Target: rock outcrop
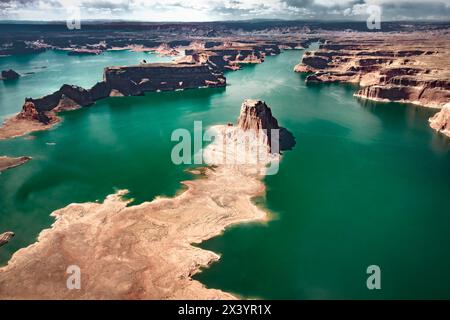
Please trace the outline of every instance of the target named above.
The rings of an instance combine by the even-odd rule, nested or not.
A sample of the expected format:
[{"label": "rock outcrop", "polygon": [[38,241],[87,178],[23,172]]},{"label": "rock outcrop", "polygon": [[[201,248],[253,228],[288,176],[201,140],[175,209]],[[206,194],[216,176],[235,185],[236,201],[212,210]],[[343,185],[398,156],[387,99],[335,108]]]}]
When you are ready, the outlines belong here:
[{"label": "rock outcrop", "polygon": [[25,163],[30,160],[31,160],[31,157],[24,156],[15,158],[13,157],[0,156],[0,172],[4,171],[4,170],[19,166]]},{"label": "rock outcrop", "polygon": [[362,87],[354,96],[373,100],[405,102],[413,103],[429,107],[440,108],[450,100],[450,69],[445,62],[450,52],[450,42],[447,36],[441,34],[435,35],[422,35],[429,38],[422,41],[418,49],[417,38],[422,38],[421,34],[403,35],[401,41],[395,35],[387,34],[369,35],[371,36],[357,35],[348,36],[341,34],[321,45],[319,50],[305,53],[300,64],[294,67],[294,71],[298,72],[313,73],[306,77],[306,83],[319,82],[344,82],[357,83]]},{"label": "rock outcrop", "polygon": [[449,137],[450,137],[450,103],[447,103],[441,110],[432,117],[429,120],[431,128]]},{"label": "rock outcrop", "polygon": [[34,48],[47,49],[58,49],[68,51],[70,55],[87,54],[99,54],[105,50],[121,50],[125,49],[135,51],[156,52],[163,55],[177,55],[184,50],[186,55],[180,57],[173,63],[158,63],[154,64],[145,62],[135,66],[105,68],[104,80],[99,82],[89,89],[64,84],[58,91],[40,98],[26,98],[21,111],[18,115],[7,120],[0,129],[0,139],[15,137],[34,131],[46,130],[59,121],[56,113],[66,110],[71,110],[91,105],[97,100],[109,97],[142,95],[146,91],[180,90],[192,88],[207,87],[221,87],[226,85],[226,80],[223,74],[223,70],[239,70],[242,64],[262,63],[266,56],[279,54],[282,49],[303,48],[318,38],[298,36],[281,34],[274,37],[261,36],[261,38],[244,36],[240,38],[235,36],[224,38],[187,40],[178,38],[167,41],[128,39],[113,40],[83,43],[66,43],[64,39],[55,39],[57,43],[47,44],[40,40],[26,44]]},{"label": "rock outcrop", "polygon": [[266,56],[275,55],[279,54],[282,49],[292,49],[303,48],[302,44],[309,45],[313,39],[299,40],[295,41],[291,39],[287,40],[275,40],[271,41],[265,40],[256,40],[250,41],[242,41],[216,42],[210,41],[203,44],[193,43],[185,50],[185,56],[178,59],[178,63],[206,63],[215,68],[221,71],[230,70],[239,70],[243,64],[258,64],[264,62]]},{"label": "rock outcrop", "polygon": [[262,47],[240,46],[233,47],[231,46],[219,46],[206,49],[194,49],[186,50],[185,54],[193,58],[191,58],[195,63],[202,62],[206,63],[216,69],[222,71],[227,70],[236,70],[240,69],[240,64],[253,63],[259,64],[263,62],[266,54]]},{"label": "rock outcrop", "polygon": [[248,99],[243,102],[241,108],[240,115],[237,122],[238,127],[244,130],[262,130],[279,129],[278,122],[272,115],[271,109],[267,106],[265,102],[261,100],[256,100]]},{"label": "rock outcrop", "polygon": [[[294,71],[299,72],[309,73],[305,81],[309,83],[344,82],[359,84],[361,88],[355,93],[355,97],[379,101],[390,101],[408,103],[434,108],[441,108],[450,101],[450,39],[448,33],[430,33],[426,32],[397,35],[380,33],[367,35],[361,34],[346,35],[345,33],[339,33],[320,46],[319,50],[312,52],[306,52],[301,63],[294,67]],[[436,126],[440,126],[435,122],[429,122]],[[417,39],[421,39],[419,44]]]},{"label": "rock outcrop", "polygon": [[111,67],[105,68],[104,75],[104,81],[111,89],[115,89],[125,95],[139,95],[146,91],[163,91],[204,87],[221,87],[226,85],[226,80],[222,73],[212,70],[207,64],[183,64],[162,63],[158,64],[142,64],[137,66],[123,67]]},{"label": "rock outcrop", "polygon": [[0,247],[4,245],[10,241],[14,236],[15,234],[13,232],[7,231],[9,232],[5,232],[1,234],[0,235]]},{"label": "rock outcrop", "polygon": [[57,122],[56,112],[71,110],[91,105],[96,101],[111,96],[136,96],[148,91],[157,91],[178,90],[205,87],[222,87],[226,85],[226,79],[222,73],[205,64],[150,63],[133,66],[117,67],[108,67],[104,69],[103,81],[97,83],[90,89],[86,89],[76,86],[64,84],[58,91],[38,99],[26,98],[22,110],[16,117],[18,119],[36,121],[45,124],[51,124]]},{"label": "rock outcrop", "polygon": [[11,69],[7,70],[5,70],[1,72],[1,78],[4,80],[14,80],[19,78],[20,76],[21,75]]},{"label": "rock outcrop", "polygon": [[278,142],[277,152],[280,152],[284,150],[291,150],[296,144],[294,136],[285,128],[279,126],[277,120],[272,115],[271,109],[267,106],[265,102],[261,100],[245,99],[241,107],[240,115],[237,122],[237,127],[245,131],[251,130],[257,132],[264,132],[267,136],[267,142],[270,147],[273,140],[272,134],[273,130],[277,130],[277,136]]}]

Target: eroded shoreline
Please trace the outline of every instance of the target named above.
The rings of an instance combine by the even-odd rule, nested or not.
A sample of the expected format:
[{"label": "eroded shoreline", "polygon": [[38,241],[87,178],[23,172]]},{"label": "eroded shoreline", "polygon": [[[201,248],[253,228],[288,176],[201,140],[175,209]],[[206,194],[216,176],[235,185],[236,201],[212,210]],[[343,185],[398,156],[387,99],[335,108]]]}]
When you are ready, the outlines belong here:
[{"label": "eroded shoreline", "polygon": [[[39,234],[37,242],[16,252],[6,266],[0,269],[0,299],[237,299],[238,297],[220,290],[207,288],[198,281],[191,279],[195,274],[221,257],[216,253],[193,246],[220,234],[229,226],[240,223],[268,221],[268,214],[253,203],[252,199],[264,194],[265,188],[261,173],[271,159],[280,157],[275,154],[271,154],[267,139],[257,139],[258,156],[265,155],[255,163],[241,164],[216,164],[208,161],[209,166],[194,169],[193,174],[202,175],[201,179],[181,182],[188,189],[172,198],[159,197],[152,201],[128,207],[130,201],[123,198],[127,191],[123,190],[108,196],[103,203],[90,203],[72,204],[51,213],[56,220],[49,229],[44,230]],[[243,141],[240,134],[250,129],[243,126],[219,126],[219,137],[203,151],[217,160],[231,155],[222,147],[236,142],[239,147]],[[240,124],[255,126],[279,126],[263,101],[246,100],[241,109]],[[80,267],[81,287],[78,291],[67,288],[67,269],[70,265]],[[242,149],[254,156],[255,149]]]},{"label": "eroded shoreline", "polygon": [[[202,169],[205,178],[182,182],[188,189],[174,198],[160,198],[139,205],[127,207],[128,202],[121,197],[127,193],[122,191],[107,197],[103,203],[72,204],[51,214],[56,219],[51,228],[41,231],[37,242],[15,253],[6,267],[0,269],[0,299],[221,299],[234,299],[233,295],[218,290],[206,288],[199,282],[190,278],[200,270],[220,258],[218,254],[192,246],[219,235],[230,225],[252,221],[265,221],[268,215],[252,203],[251,199],[263,193],[265,188],[260,179],[243,168],[221,166]],[[69,290],[66,285],[66,269],[72,264],[81,267],[81,290]]]}]

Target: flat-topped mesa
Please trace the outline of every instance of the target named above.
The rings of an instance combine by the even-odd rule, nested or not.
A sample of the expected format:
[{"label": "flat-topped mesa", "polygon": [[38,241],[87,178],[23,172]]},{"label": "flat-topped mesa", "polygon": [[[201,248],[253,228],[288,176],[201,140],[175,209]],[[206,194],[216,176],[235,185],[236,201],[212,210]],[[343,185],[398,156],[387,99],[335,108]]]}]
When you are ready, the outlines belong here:
[{"label": "flat-topped mesa", "polygon": [[206,87],[222,87],[226,85],[226,80],[222,73],[211,69],[207,64],[185,64],[163,63],[150,63],[148,64],[142,64],[134,66],[120,67],[107,67],[104,71],[104,82],[114,90],[118,91],[124,95],[135,95],[134,93],[149,91],[160,91],[183,89]]},{"label": "flat-topped mesa", "polygon": [[91,105],[96,101],[111,96],[132,96],[141,95],[147,91],[162,91],[209,87],[222,87],[226,85],[226,79],[222,73],[211,68],[206,64],[149,63],[134,66],[110,67],[105,68],[103,77],[104,81],[99,82],[90,89],[86,89],[76,86],[64,84],[58,91],[38,99],[26,98],[21,112],[17,115],[16,119],[37,121],[44,124],[51,124],[57,121],[56,112],[75,109]]}]

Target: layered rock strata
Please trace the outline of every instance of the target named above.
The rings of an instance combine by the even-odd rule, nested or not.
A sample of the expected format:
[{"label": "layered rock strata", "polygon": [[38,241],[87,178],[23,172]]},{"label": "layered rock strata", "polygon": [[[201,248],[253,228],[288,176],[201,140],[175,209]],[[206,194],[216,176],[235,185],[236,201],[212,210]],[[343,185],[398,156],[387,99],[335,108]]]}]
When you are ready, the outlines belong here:
[{"label": "layered rock strata", "polygon": [[181,57],[178,61],[180,63],[207,63],[213,67],[221,71],[228,70],[236,70],[240,69],[242,64],[258,64],[264,62],[265,57],[271,55],[276,55],[280,53],[282,49],[297,49],[304,48],[303,45],[309,45],[312,38],[300,41],[284,41],[276,40],[271,42],[267,41],[245,41],[215,42],[207,42],[202,45],[194,44],[185,50],[185,57]]},{"label": "layered rock strata", "polygon": [[397,35],[380,33],[367,35],[363,34],[349,36],[341,35],[329,40],[320,46],[319,50],[305,53],[301,63],[295,67],[294,71],[309,73],[305,81],[309,83],[342,82],[357,83],[362,87],[355,93],[355,97],[379,101],[391,101],[417,104],[422,106],[434,108],[441,108],[450,101],[450,39],[448,34],[442,33],[418,33]]},{"label": "layered rock strata", "polygon": [[265,53],[254,48],[250,47],[224,47],[222,46],[204,50],[200,49],[185,50],[185,55],[190,57],[194,63],[200,62],[204,62],[219,70],[223,71],[227,69],[230,70],[236,70],[240,69],[240,64],[247,63],[262,63],[264,60]]}]

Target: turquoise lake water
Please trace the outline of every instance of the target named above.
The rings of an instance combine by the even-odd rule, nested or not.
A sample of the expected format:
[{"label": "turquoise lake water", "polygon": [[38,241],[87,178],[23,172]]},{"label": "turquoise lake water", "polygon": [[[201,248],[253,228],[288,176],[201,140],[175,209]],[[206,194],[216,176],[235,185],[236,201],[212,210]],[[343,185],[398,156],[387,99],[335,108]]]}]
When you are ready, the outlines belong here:
[{"label": "turquoise lake water", "polygon": [[[0,142],[0,154],[12,156],[29,155],[34,159],[23,166],[3,172],[0,176],[0,231],[13,230],[17,236],[0,250],[0,262],[5,263],[14,251],[35,241],[37,234],[52,223],[51,212],[70,203],[100,200],[117,189],[129,189],[136,203],[153,199],[157,195],[173,195],[180,190],[180,181],[193,178],[185,170],[187,166],[175,166],[169,157],[175,142],[170,141],[171,132],[179,127],[193,130],[194,121],[202,120],[204,129],[211,125],[236,121],[243,98],[264,99],[281,125],[289,129],[298,140],[295,149],[284,153],[278,174],[266,177],[267,194],[256,202],[273,213],[274,219],[265,225],[255,224],[240,225],[227,230],[224,235],[205,242],[200,246],[222,254],[222,259],[195,277],[207,286],[232,292],[245,297],[304,299],[324,299],[365,298],[370,299],[409,298],[450,298],[450,216],[447,199],[450,192],[450,141],[429,129],[427,120],[434,111],[410,105],[358,101],[352,95],[356,87],[338,84],[306,86],[303,76],[293,72],[294,65],[300,61],[303,51],[294,50],[267,59],[263,64],[246,66],[243,70],[226,73],[228,84],[226,88],[189,90],[177,92],[149,93],[142,97],[107,98],[91,107],[63,114],[63,122],[51,130],[31,134],[32,139],[22,137]],[[162,61],[167,59],[143,53],[108,52],[99,56],[72,57],[60,52],[48,52],[37,55],[0,58],[0,69],[12,68],[20,72],[35,72],[16,81],[0,83],[0,118],[19,112],[25,96],[36,97],[56,91],[64,82],[89,87],[100,80],[104,66],[134,64],[141,60]],[[366,286],[366,268],[371,264],[380,265],[382,290],[369,291]]]}]

